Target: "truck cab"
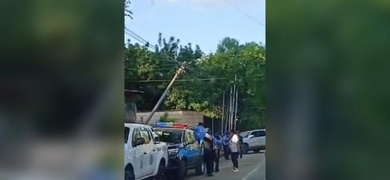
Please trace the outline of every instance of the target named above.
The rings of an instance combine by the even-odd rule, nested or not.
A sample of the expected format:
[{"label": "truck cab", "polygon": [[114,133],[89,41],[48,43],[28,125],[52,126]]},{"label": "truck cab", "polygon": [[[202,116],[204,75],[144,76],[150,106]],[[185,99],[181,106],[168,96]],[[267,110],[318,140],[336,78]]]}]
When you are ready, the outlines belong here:
[{"label": "truck cab", "polygon": [[176,178],[181,180],[186,178],[188,169],[195,169],[197,175],[201,175],[204,174],[203,149],[201,145],[196,141],[194,131],[187,128],[189,127],[181,123],[156,123],[154,130],[158,135],[160,140],[168,144],[168,174],[174,175]]},{"label": "truck cab", "polygon": [[125,132],[124,146],[125,164],[124,162],[125,170],[125,180],[140,180],[152,177],[156,179],[164,179],[165,172],[168,165],[168,147],[166,143],[161,142],[157,140],[153,134],[152,127],[147,125],[138,124],[132,123],[126,123],[124,128]]}]

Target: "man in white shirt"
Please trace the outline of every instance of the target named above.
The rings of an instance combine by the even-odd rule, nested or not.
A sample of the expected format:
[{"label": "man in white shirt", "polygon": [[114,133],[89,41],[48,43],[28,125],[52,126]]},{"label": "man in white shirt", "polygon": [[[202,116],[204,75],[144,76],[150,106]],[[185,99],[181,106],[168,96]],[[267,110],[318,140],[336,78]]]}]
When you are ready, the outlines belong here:
[{"label": "man in white shirt", "polygon": [[239,138],[234,129],[229,132],[231,133],[231,137],[229,145],[231,153],[231,159],[233,163],[233,170],[234,172],[238,172],[238,165],[239,149]]}]

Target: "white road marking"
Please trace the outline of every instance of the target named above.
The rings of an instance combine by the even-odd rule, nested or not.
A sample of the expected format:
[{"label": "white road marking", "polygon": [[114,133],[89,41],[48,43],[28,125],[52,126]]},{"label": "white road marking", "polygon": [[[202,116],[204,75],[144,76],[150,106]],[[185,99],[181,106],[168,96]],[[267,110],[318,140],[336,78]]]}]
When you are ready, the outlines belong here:
[{"label": "white road marking", "polygon": [[245,176],[246,177],[242,178],[242,180],[246,180],[252,175],[260,169],[263,165],[263,161],[265,161],[265,158],[261,158],[263,159],[261,163],[259,163],[259,165]]}]

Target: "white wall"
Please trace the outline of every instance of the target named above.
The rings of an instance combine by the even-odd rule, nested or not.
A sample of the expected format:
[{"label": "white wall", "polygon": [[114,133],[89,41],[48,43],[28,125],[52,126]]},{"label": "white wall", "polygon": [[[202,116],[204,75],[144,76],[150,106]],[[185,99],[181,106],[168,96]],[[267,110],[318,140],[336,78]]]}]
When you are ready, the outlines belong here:
[{"label": "white wall", "polygon": [[[159,120],[165,113],[168,113],[168,117],[171,118],[176,119],[176,122],[183,123],[187,123],[191,126],[196,126],[199,122],[203,122],[203,113],[199,112],[189,111],[166,111],[162,112],[155,112],[149,124],[153,124]],[[150,113],[148,112],[138,112],[137,115],[137,123],[142,123],[146,121],[147,118]],[[143,118],[143,122],[142,121]]]}]

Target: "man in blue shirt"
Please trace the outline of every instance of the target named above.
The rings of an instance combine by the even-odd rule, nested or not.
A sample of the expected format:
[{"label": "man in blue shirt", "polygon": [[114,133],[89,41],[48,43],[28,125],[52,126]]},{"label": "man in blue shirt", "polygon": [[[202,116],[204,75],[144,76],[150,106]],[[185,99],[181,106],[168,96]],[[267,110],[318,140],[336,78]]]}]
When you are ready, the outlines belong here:
[{"label": "man in blue shirt", "polygon": [[224,156],[226,160],[227,160],[231,159],[229,158],[230,154],[230,150],[229,146],[230,144],[229,140],[230,142],[230,137],[231,137],[229,132],[226,132],[223,137],[222,140],[223,148],[224,152]]},{"label": "man in blue shirt", "polygon": [[195,136],[199,144],[203,144],[204,139],[206,134],[206,131],[204,127],[203,122],[199,122],[198,127],[197,125],[194,129]]}]

